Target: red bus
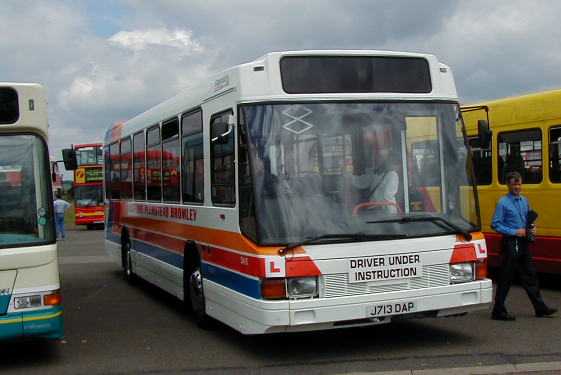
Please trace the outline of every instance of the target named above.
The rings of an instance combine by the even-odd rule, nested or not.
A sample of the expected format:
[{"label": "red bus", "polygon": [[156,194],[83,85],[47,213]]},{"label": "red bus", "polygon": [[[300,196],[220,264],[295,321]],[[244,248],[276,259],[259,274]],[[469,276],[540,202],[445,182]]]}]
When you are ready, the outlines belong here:
[{"label": "red bus", "polygon": [[103,160],[101,143],[93,143],[91,144],[81,144],[73,145],[72,148],[76,157],[76,166],[74,173],[73,189],[75,201],[75,225],[85,225],[90,229],[96,226],[103,226],[104,220],[103,179],[103,173],[102,166]]}]

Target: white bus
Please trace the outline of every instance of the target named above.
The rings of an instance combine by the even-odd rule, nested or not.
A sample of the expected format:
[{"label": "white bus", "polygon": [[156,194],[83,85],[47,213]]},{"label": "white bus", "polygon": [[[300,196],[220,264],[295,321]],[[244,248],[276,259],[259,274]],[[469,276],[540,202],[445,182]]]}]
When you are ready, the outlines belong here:
[{"label": "white bus", "polygon": [[185,301],[202,325],[214,318],[245,334],[303,331],[385,323],[402,318],[448,316],[486,308],[492,299],[492,282],[486,278],[486,247],[480,228],[477,198],[451,69],[429,54],[363,51],[300,51],[271,53],[249,63],[233,67],[107,131],[105,140],[106,248],[122,266],[126,277],[140,276]]},{"label": "white bus", "polygon": [[56,240],[54,222],[50,165],[47,143],[48,124],[47,115],[47,101],[45,89],[39,84],[0,83],[0,339],[35,336],[56,339],[63,337],[63,324]]}]

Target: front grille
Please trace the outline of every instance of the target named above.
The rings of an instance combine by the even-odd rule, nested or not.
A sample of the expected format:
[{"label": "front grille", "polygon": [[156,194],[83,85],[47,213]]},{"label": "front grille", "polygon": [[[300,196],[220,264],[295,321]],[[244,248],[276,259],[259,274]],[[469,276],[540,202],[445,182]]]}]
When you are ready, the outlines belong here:
[{"label": "front grille", "polygon": [[327,274],[323,276],[323,298],[329,298],[360,295],[417,289],[432,287],[446,286],[450,284],[449,265],[446,264],[423,266],[423,276],[418,278],[384,281],[356,283],[348,283],[348,273]]}]

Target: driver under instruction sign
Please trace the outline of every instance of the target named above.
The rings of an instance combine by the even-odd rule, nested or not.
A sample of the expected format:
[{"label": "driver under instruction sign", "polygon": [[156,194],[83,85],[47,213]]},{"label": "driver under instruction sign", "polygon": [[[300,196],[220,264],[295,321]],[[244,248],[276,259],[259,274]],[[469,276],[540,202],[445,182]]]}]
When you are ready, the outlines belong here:
[{"label": "driver under instruction sign", "polygon": [[422,275],[422,264],[420,254],[399,254],[397,255],[392,255],[376,256],[356,258],[349,259],[348,270],[349,268],[349,283],[380,281],[421,277]]}]

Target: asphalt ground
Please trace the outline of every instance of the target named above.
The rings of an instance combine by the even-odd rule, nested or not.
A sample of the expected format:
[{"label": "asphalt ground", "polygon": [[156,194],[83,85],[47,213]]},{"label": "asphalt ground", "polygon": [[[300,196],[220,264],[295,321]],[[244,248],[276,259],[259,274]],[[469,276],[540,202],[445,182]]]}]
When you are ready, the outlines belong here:
[{"label": "asphalt ground", "polygon": [[[13,341],[0,343],[0,369],[1,373],[48,374],[132,374],[141,373],[170,374],[178,373],[197,374],[284,374],[303,373],[310,374],[375,373],[405,374],[458,373],[561,373],[561,317],[535,319],[529,299],[520,287],[513,286],[507,304],[518,319],[514,322],[498,322],[490,319],[490,311],[482,311],[459,317],[402,321],[380,326],[308,333],[258,336],[244,336],[217,322],[211,330],[201,330],[177,299],[141,280],[132,285],[125,282],[118,265],[111,262],[103,250],[103,231],[72,230],[68,232],[68,239],[60,243],[60,257],[65,315],[65,339],[60,341]],[[542,280],[544,297],[551,306],[561,306],[561,277],[549,277]]]}]

